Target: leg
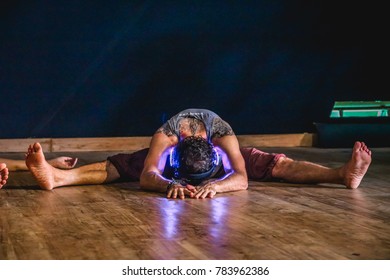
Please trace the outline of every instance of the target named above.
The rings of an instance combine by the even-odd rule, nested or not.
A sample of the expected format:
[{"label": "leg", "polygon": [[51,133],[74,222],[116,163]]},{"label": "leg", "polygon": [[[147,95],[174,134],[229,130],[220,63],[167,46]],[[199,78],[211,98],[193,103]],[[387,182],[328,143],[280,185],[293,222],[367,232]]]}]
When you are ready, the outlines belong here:
[{"label": "leg", "polygon": [[344,165],[338,168],[330,168],[309,162],[305,161],[297,161],[284,157],[279,159],[272,171],[272,177],[280,179],[293,183],[329,183],[342,184],[349,188],[353,189],[358,187],[365,174],[366,173],[371,162],[371,152],[363,142],[355,142],[352,153],[351,159]]},{"label": "leg", "polygon": [[59,169],[52,166],[46,160],[40,144],[35,142],[33,145],[30,145],[26,154],[26,164],[33,176],[37,181],[39,186],[43,189],[50,190],[59,186],[100,184],[107,183],[119,178],[118,174],[114,172],[113,167],[107,168],[107,163],[106,161],[89,164],[78,168],[66,170]]},{"label": "leg", "polygon": [[5,163],[0,163],[0,190],[6,183],[8,178],[9,172],[7,167]]},{"label": "leg", "polygon": [[0,162],[4,163],[6,164],[9,171],[19,171],[28,170],[27,165],[26,167],[25,161],[21,160],[8,159],[4,158],[0,158]]},{"label": "leg", "polygon": [[[76,164],[78,159],[76,158],[61,156],[63,157],[52,158],[54,159],[47,160],[48,163],[53,166],[62,169],[69,169],[73,168]],[[0,162],[5,163],[7,166],[9,171],[27,171],[28,169],[24,160],[19,160],[0,158]]]}]

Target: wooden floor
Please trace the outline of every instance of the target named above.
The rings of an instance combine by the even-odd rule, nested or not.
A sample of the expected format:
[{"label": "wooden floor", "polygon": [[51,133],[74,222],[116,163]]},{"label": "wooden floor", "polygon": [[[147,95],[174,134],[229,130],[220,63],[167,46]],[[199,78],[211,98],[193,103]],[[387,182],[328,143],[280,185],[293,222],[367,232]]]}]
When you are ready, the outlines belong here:
[{"label": "wooden floor", "polygon": [[[390,259],[390,148],[373,148],[373,163],[359,189],[351,190],[335,185],[294,185],[282,183],[267,183],[251,182],[248,191],[219,194],[214,199],[198,200],[168,200],[161,194],[140,191],[137,183],[63,187],[48,192],[38,189],[27,172],[12,172],[9,184],[0,191],[0,259],[92,259],[96,260],[127,259],[203,259],[243,259],[247,260],[260,259],[278,260],[337,259]],[[350,151],[345,149],[292,148],[272,148],[263,150],[283,152],[296,159],[305,159],[332,166],[338,166],[349,158]],[[103,159],[112,152],[67,153],[80,156],[80,164]],[[1,157],[23,158],[22,153],[2,153]],[[60,154],[51,152],[48,157]]]}]

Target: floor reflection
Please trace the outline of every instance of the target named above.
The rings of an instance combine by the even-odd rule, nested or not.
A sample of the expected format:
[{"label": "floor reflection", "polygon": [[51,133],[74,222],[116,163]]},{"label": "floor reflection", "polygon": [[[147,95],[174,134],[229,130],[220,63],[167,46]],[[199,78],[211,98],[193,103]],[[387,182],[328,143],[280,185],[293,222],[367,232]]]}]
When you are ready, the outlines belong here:
[{"label": "floor reflection", "polygon": [[162,199],[160,205],[161,220],[163,227],[163,233],[165,238],[170,239],[176,238],[178,234],[180,228],[179,221],[180,217],[183,213],[183,206],[185,202],[180,200],[166,199]]},{"label": "floor reflection", "polygon": [[[219,240],[225,229],[226,228],[228,208],[228,197],[218,197],[218,198],[199,200],[190,200],[192,199],[183,200],[163,199],[159,205],[160,221],[162,228],[163,237],[167,239],[172,239],[182,237],[192,237],[191,232],[194,236],[208,235],[213,239]],[[199,205],[204,209],[199,213]],[[207,211],[203,211],[206,207]]]},{"label": "floor reflection", "polygon": [[227,201],[227,197],[220,197],[218,198],[212,199],[210,202],[211,209],[210,214],[211,222],[209,226],[209,232],[212,237],[217,240],[221,240],[220,239],[222,235],[226,234],[225,228],[226,230],[227,216],[226,218],[227,212],[227,206],[228,202]]}]

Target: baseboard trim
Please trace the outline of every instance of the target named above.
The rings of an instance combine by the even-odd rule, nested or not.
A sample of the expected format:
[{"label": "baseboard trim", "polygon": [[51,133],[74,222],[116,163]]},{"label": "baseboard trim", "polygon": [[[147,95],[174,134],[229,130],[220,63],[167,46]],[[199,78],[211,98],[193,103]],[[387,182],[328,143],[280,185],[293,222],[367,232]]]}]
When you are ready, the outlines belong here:
[{"label": "baseboard trim", "polygon": [[[135,137],[105,137],[83,138],[36,138],[14,139],[0,139],[0,152],[26,152],[29,145],[35,142],[40,142],[45,152],[68,152],[111,151],[133,151],[148,147],[150,143],[151,137],[143,136]],[[253,135],[237,135],[240,145],[246,147],[311,147],[315,145],[316,134],[310,133],[300,133],[296,134],[275,134]]]}]

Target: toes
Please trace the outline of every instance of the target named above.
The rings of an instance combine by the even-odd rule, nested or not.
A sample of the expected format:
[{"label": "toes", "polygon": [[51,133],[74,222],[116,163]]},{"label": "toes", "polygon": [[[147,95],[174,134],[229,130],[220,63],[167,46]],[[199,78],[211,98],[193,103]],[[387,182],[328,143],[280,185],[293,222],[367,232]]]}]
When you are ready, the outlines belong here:
[{"label": "toes", "polygon": [[362,142],[356,141],[354,146],[354,150],[357,151],[365,152],[370,155],[371,155],[371,151],[364,142]]},{"label": "toes", "polygon": [[63,157],[63,164],[64,164],[63,168],[72,168],[77,164],[78,158],[76,157],[77,158],[67,157]]},{"label": "toes", "polygon": [[70,163],[70,167],[72,168],[77,164],[78,158],[72,158],[72,160],[68,163]]},{"label": "toes", "polygon": [[38,143],[34,143],[33,147],[33,151],[35,152],[39,152],[41,149],[41,145]]},{"label": "toes", "polygon": [[356,141],[353,148],[355,151],[359,151],[362,147],[362,142]]},{"label": "toes", "polygon": [[28,152],[28,154],[32,154],[34,152],[33,147],[32,145],[29,145]]},{"label": "toes", "polygon": [[370,155],[371,154],[371,150],[364,144],[366,143],[362,143],[363,145],[362,146],[362,150]]},{"label": "toes", "polygon": [[31,143],[28,148],[27,153],[24,155],[27,157],[32,154],[40,152],[41,148],[41,145],[37,142],[31,145]]}]

